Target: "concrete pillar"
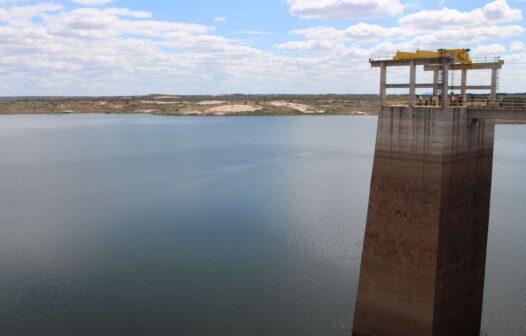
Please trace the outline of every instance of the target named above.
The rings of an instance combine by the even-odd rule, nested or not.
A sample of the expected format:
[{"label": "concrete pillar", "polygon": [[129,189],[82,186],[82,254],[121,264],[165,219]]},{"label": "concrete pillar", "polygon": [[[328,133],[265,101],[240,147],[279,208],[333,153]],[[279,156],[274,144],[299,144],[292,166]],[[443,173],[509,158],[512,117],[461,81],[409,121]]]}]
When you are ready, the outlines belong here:
[{"label": "concrete pillar", "polygon": [[434,71],[433,82],[433,96],[437,96],[438,94],[438,89],[439,71],[437,70]]},{"label": "concrete pillar", "polygon": [[448,97],[449,93],[449,65],[448,63],[444,61],[442,65],[443,77],[443,81],[441,90],[442,92],[442,108],[446,109],[449,105],[449,101]]},{"label": "concrete pillar", "polygon": [[380,85],[380,102],[381,106],[384,106],[386,102],[386,92],[387,72],[387,68],[384,62],[381,65]]},{"label": "concrete pillar", "polygon": [[416,65],[414,61],[410,61],[410,71],[409,92],[409,100],[408,105],[411,107],[415,106],[416,98]]},{"label": "concrete pillar", "polygon": [[467,100],[467,69],[462,69],[461,80],[461,95],[463,104],[466,104]]},{"label": "concrete pillar", "polygon": [[491,88],[492,86],[491,93],[491,99],[494,100],[496,99],[497,93],[497,78],[498,70],[496,69],[492,69],[492,79]]},{"label": "concrete pillar", "polygon": [[472,336],[480,334],[491,188],[494,130],[494,120],[469,120],[466,108],[433,109],[423,108],[384,107],[380,113],[369,204],[353,332],[353,336]]}]

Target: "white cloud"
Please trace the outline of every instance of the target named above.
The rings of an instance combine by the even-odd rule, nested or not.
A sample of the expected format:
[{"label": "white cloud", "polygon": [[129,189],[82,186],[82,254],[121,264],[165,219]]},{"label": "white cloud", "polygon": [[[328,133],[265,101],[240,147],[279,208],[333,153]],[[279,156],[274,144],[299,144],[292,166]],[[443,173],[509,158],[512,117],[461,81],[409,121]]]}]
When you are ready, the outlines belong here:
[{"label": "white cloud", "polygon": [[343,38],[343,31],[335,28],[330,27],[326,27],[320,26],[321,27],[316,27],[303,29],[299,29],[289,32],[294,35],[302,35],[309,39],[317,40],[339,39]]},{"label": "white cloud", "polygon": [[353,19],[391,16],[403,13],[403,7],[399,0],[310,0],[286,0],[290,7],[290,12],[294,15],[308,19]]},{"label": "white cloud", "polygon": [[216,17],[212,19],[214,20],[212,21],[219,22],[225,22],[228,20],[224,17]]},{"label": "white cloud", "polygon": [[506,0],[497,0],[493,2],[486,5],[483,10],[484,15],[485,19],[491,22],[508,22],[517,21],[522,19],[522,11],[519,9],[513,9],[507,4]]},{"label": "white cloud", "polygon": [[[505,1],[495,1],[470,12],[461,12],[457,10],[445,9],[437,11],[422,11],[413,15],[409,15],[400,20],[401,25],[397,27],[386,27],[378,24],[358,23],[343,29],[326,26],[312,27],[290,31],[291,35],[302,36],[306,40],[295,40],[275,45],[276,49],[282,51],[294,51],[315,60],[330,59],[334,73],[338,73],[338,67],[352,66],[355,70],[352,75],[356,76],[356,71],[371,72],[367,70],[367,58],[373,58],[381,53],[383,57],[399,50],[405,50],[410,51],[418,48],[432,50],[445,47],[452,48],[473,48],[472,57],[487,56],[491,57],[500,56],[507,61],[507,67],[517,67],[518,60],[526,58],[520,49],[525,46],[516,43],[513,49],[518,50],[513,54],[508,54],[508,49],[498,42],[523,34],[525,30],[521,25],[508,23],[521,20],[522,16],[520,10],[510,8]],[[502,90],[514,91],[513,87],[517,87],[522,82],[509,80],[503,75]],[[514,71],[508,71],[510,77],[514,76]],[[319,67],[329,71],[329,66]],[[372,80],[378,77],[371,75]]]},{"label": "white cloud", "polygon": [[414,33],[409,30],[405,28],[397,27],[388,28],[381,26],[362,23],[359,23],[348,28],[344,31],[344,35],[346,38],[358,40],[365,40],[388,39],[398,39],[406,37],[411,35]]},{"label": "white cloud", "polygon": [[256,36],[265,36],[274,35],[272,34],[274,33],[265,31],[247,30],[237,30],[233,33],[240,34]]},{"label": "white cloud", "polygon": [[438,47],[446,45],[460,47],[473,44],[474,43],[479,43],[486,40],[510,38],[521,34],[526,30],[518,25],[505,25],[507,26],[489,25],[491,26],[471,27],[465,27],[462,29],[451,29],[439,30],[428,34],[420,35],[414,38],[410,43],[415,49],[419,47]]},{"label": "white cloud", "polygon": [[401,25],[421,29],[438,30],[446,28],[462,28],[466,27],[508,22],[519,21],[522,19],[522,13],[520,9],[512,9],[505,0],[497,0],[482,7],[469,12],[461,12],[455,9],[444,8],[440,10],[424,10],[403,17],[398,20]]},{"label": "white cloud", "polygon": [[306,41],[292,41],[276,45],[275,47],[282,50],[295,51],[334,51],[335,48],[342,47],[342,45],[330,41],[314,40],[310,40]]},{"label": "white cloud", "polygon": [[[49,3],[32,6],[6,6],[3,10],[5,21],[0,27],[0,43],[2,50],[0,57],[0,85],[3,89],[3,94],[33,95],[48,94],[54,95],[83,94],[96,95],[139,94],[155,92],[170,92],[184,94],[238,92],[242,90],[249,93],[282,92],[348,92],[350,75],[357,68],[344,58],[344,53],[352,58],[350,51],[343,50],[337,54],[317,58],[281,56],[249,46],[240,41],[213,34],[213,28],[197,24],[155,20],[150,13],[123,8],[80,8],[69,10]],[[329,69],[345,65],[345,69],[335,74]]]},{"label": "white cloud", "polygon": [[58,5],[51,3],[40,3],[40,4],[21,6],[14,6],[6,8],[0,9],[0,20],[5,21],[9,21],[13,23],[22,24],[27,20],[33,17],[41,16],[49,12],[57,12],[63,9],[63,5]]},{"label": "white cloud", "polygon": [[480,45],[472,49],[471,53],[473,57],[490,56],[500,56],[505,54],[506,52],[506,47],[500,44],[492,44],[490,45]]},{"label": "white cloud", "polygon": [[384,27],[379,25],[375,25],[363,23],[359,23],[344,29],[338,29],[330,27],[316,27],[304,29],[299,29],[291,31],[291,34],[298,35],[302,35],[311,40],[336,40],[360,42],[381,40],[388,39],[399,39],[413,35],[413,33],[408,29],[401,27]]},{"label": "white cloud", "polygon": [[443,27],[460,26],[472,26],[480,23],[481,16],[477,14],[476,15],[471,13],[461,12],[455,9],[444,8],[440,10],[424,10],[406,16],[399,19],[399,23],[405,26],[415,27],[423,29],[439,29]]},{"label": "white cloud", "polygon": [[120,36],[124,34],[132,34],[140,36],[159,37],[169,37],[174,33],[186,32],[195,33],[205,33],[210,30],[207,26],[195,24],[150,20],[144,20],[152,16],[149,12],[133,11],[126,8],[109,8],[105,9],[93,8],[81,8],[64,12],[54,15],[48,15],[44,16],[46,20],[46,28],[52,34],[66,37],[89,38],[103,39],[113,37]]},{"label": "white cloud", "polygon": [[[267,51],[252,47],[244,39],[233,39],[218,35],[212,27],[202,24],[157,20],[151,13],[127,8],[115,8],[95,7],[68,9],[51,2],[22,6],[22,2],[4,1],[0,10],[0,43],[2,50],[0,57],[0,86],[3,94],[52,94],[56,95],[79,94],[101,95],[170,92],[181,94],[218,93],[243,91],[249,93],[376,92],[377,73],[369,69],[368,58],[378,52],[424,48],[433,49],[445,46],[466,47],[475,46],[473,53],[503,55],[508,67],[526,59],[523,42],[510,43],[501,40],[518,36],[525,31],[521,23],[509,24],[519,19],[520,11],[502,5],[504,1],[495,1],[472,12],[460,13],[460,20],[455,12],[450,13],[454,18],[444,24],[433,27],[416,20],[391,27],[361,22],[342,28],[323,26],[292,30],[291,40],[276,44],[274,50]],[[522,81],[503,81],[503,88],[519,87]],[[266,33],[248,30],[235,33],[256,35]],[[338,1],[328,0],[324,2],[328,7]],[[446,12],[434,11],[432,17]],[[515,76],[515,71],[510,71],[510,76]]]},{"label": "white cloud", "polygon": [[102,5],[111,3],[114,0],[72,0],[76,3],[84,5]]},{"label": "white cloud", "polygon": [[525,46],[523,42],[519,41],[514,41],[510,46],[510,51],[515,52],[523,52],[525,50]]}]

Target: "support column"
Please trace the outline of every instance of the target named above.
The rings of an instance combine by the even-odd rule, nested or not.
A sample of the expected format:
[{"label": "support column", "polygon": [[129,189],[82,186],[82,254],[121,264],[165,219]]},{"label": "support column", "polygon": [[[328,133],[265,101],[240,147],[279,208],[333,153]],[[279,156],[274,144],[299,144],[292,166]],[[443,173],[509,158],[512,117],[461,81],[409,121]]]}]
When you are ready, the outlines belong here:
[{"label": "support column", "polygon": [[462,103],[465,105],[467,101],[467,69],[462,69],[461,80],[461,91]]},{"label": "support column", "polygon": [[434,72],[433,81],[433,96],[435,96],[435,98],[438,94],[438,86],[439,74],[439,70],[435,70]]},{"label": "support column", "polygon": [[491,99],[494,100],[496,99],[497,93],[497,76],[498,70],[496,69],[492,69],[492,82],[491,87],[492,85],[491,94]]},{"label": "support column", "polygon": [[380,103],[381,107],[385,106],[386,100],[386,92],[387,72],[387,68],[384,62],[381,65],[380,88]]},{"label": "support column", "polygon": [[379,116],[376,146],[353,332],[354,336],[471,336],[480,334],[490,203],[494,134],[494,120],[470,120],[466,107],[445,109],[423,108],[383,107]]},{"label": "support column", "polygon": [[449,106],[449,96],[448,98],[449,92],[449,65],[446,60],[442,65],[443,77],[443,81],[441,91],[442,89],[442,108],[446,110]]},{"label": "support column", "polygon": [[416,98],[416,65],[414,61],[410,61],[410,71],[409,100],[408,104],[410,108],[411,107],[415,106]]}]

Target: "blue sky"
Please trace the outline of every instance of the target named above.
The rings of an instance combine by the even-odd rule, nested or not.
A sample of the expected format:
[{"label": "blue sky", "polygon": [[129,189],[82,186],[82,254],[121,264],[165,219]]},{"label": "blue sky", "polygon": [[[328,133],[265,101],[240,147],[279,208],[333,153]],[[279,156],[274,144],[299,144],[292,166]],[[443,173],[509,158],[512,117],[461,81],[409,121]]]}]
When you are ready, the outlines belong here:
[{"label": "blue sky", "polygon": [[[526,58],[523,12],[526,6],[525,0],[452,1],[422,0],[221,0],[166,1],[82,0],[66,1],[0,0],[0,95],[124,95],[158,93],[181,94],[265,93],[377,93],[378,73],[368,67],[368,59],[376,54],[403,50],[447,48],[472,48],[474,55],[502,56],[507,62],[502,74],[501,92],[525,92]],[[476,74],[471,81],[486,81],[486,74]],[[404,73],[393,73],[392,78],[402,80]]]}]

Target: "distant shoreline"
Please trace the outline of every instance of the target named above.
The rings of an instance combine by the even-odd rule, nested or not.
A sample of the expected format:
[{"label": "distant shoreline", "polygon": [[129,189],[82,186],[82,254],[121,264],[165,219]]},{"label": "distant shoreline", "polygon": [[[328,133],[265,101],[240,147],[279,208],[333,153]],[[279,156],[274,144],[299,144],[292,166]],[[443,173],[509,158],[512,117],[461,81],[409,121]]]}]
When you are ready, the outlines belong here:
[{"label": "distant shoreline", "polygon": [[266,96],[254,95],[202,96],[183,96],[151,95],[149,96],[119,97],[42,97],[0,98],[0,115],[94,113],[127,114],[177,115],[181,116],[196,115],[215,116],[238,115],[376,115],[379,107],[378,95],[270,95]]},{"label": "distant shoreline", "polygon": [[[79,114],[146,115],[171,116],[314,116],[377,116],[380,107],[378,95],[239,95],[205,96],[186,96],[162,95],[107,97],[0,97],[0,116],[15,115],[56,115]],[[406,97],[398,95],[389,97],[392,103],[403,103]],[[498,124],[523,124],[526,122],[507,121],[499,120]]]}]

